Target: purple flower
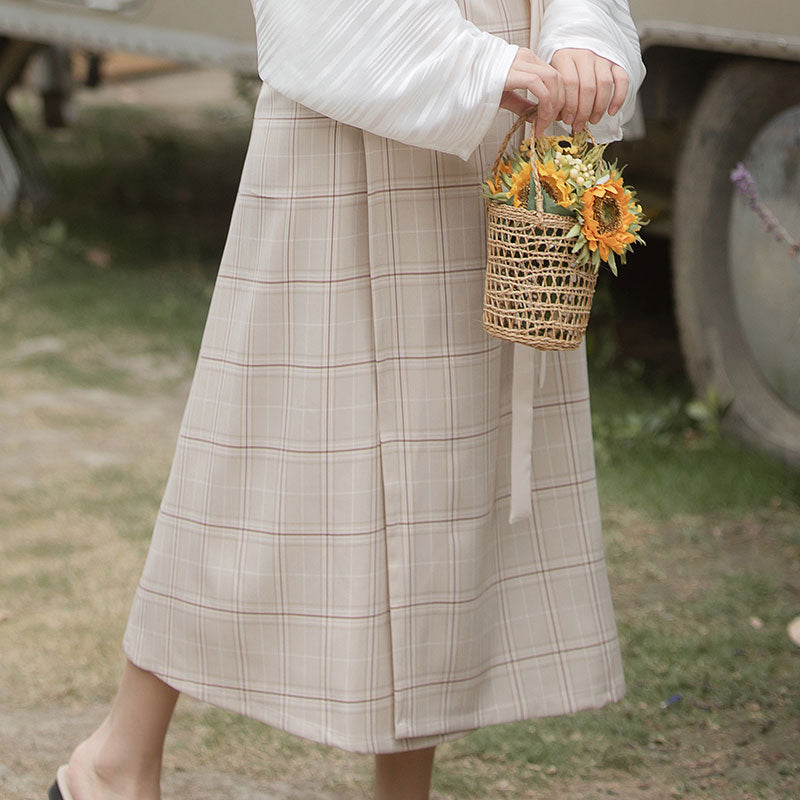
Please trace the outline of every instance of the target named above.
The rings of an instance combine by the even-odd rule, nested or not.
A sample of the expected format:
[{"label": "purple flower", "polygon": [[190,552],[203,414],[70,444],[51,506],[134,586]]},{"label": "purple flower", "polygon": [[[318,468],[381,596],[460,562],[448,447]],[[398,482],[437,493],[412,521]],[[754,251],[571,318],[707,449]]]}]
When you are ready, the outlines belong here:
[{"label": "purple flower", "polygon": [[749,208],[753,210],[761,220],[765,228],[777,241],[788,245],[792,256],[800,255],[800,244],[788,233],[768,207],[764,204],[759,195],[756,183],[752,175],[742,162],[739,162],[729,176],[739,192],[745,200]]}]

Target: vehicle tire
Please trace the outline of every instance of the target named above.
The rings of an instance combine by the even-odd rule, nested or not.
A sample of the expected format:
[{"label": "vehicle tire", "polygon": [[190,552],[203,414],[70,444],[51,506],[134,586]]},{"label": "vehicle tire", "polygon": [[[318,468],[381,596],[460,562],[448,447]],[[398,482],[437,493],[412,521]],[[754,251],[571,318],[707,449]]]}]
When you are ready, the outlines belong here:
[{"label": "vehicle tire", "polygon": [[15,210],[21,191],[21,174],[15,156],[7,141],[2,129],[0,127],[0,224]]},{"label": "vehicle tire", "polygon": [[[792,258],[788,245],[778,243],[735,190],[730,176],[737,163],[755,159],[763,168],[753,176],[768,207],[773,186],[797,187],[800,164],[800,64],[750,60],[729,63],[713,76],[696,106],[680,157],[675,185],[673,273],[677,321],[687,369],[700,398],[716,397],[731,404],[723,418],[723,428],[788,461],[800,464],[800,328],[800,258]],[[800,204],[800,191],[784,189],[780,195],[782,221],[795,237],[799,236]],[[782,139],[772,153],[760,143],[779,134]],[[772,266],[783,276],[777,281]]]}]

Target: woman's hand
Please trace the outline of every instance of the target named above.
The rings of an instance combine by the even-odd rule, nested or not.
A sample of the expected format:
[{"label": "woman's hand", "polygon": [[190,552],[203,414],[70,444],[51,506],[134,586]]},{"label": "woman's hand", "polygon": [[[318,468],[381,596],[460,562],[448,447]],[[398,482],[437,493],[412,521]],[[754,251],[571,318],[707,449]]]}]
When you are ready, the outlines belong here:
[{"label": "woman's hand", "polygon": [[[531,111],[538,106],[534,132],[535,137],[542,136],[546,128],[560,117],[565,101],[564,83],[561,75],[554,67],[547,64],[528,48],[520,48],[509,70],[500,106],[521,115]],[[538,104],[515,92],[516,88],[530,91],[538,100]]]},{"label": "woman's hand", "polygon": [[582,130],[586,123],[598,123],[607,110],[612,116],[619,111],[626,97],[629,83],[628,75],[622,67],[586,49],[565,48],[556,51],[551,60],[551,64],[562,78],[565,94],[563,106],[557,113],[557,118],[572,127],[573,133]]}]

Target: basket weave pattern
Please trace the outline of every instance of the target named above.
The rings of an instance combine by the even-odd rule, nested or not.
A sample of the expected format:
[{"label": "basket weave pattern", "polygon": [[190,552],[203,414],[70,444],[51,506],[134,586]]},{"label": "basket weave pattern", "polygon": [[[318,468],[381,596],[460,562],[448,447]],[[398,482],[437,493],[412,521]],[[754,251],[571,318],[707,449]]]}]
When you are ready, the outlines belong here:
[{"label": "basket weave pattern", "polygon": [[[576,239],[564,236],[575,224],[575,218],[543,212],[542,187],[534,167],[531,190],[536,192],[536,210],[487,201],[487,262],[482,322],[484,330],[491,335],[545,350],[571,350],[580,345],[588,323],[597,276],[592,265],[578,266],[571,251]],[[512,136],[526,120],[520,117],[504,139],[492,170],[496,181],[501,158]]]},{"label": "basket weave pattern", "polygon": [[542,214],[540,219],[538,212],[488,201],[486,205],[488,214],[487,263],[482,322],[485,331],[494,336],[548,350],[575,349],[580,345],[588,323],[597,276],[591,265],[577,267],[571,249],[575,239],[565,239],[565,234],[574,224],[574,219],[552,214]]}]

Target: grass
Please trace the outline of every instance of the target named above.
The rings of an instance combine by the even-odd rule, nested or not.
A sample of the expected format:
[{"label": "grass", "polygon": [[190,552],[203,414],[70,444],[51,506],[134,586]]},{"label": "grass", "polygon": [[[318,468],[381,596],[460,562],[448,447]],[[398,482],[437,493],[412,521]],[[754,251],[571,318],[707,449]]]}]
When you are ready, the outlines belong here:
[{"label": "grass", "polygon": [[659,519],[685,513],[703,513],[722,508],[741,513],[770,504],[796,507],[800,502],[800,473],[784,464],[746,448],[735,441],[699,433],[684,410],[692,396],[690,387],[681,380],[649,382],[638,364],[637,369],[592,375],[593,423],[600,479],[601,498],[605,504],[620,504],[639,509]]},{"label": "grass", "polygon": [[[0,701],[22,708],[108,702],[119,672],[119,640],[170,462],[176,429],[199,341],[247,135],[247,123],[206,117],[197,129],[148,113],[98,108],[44,150],[55,197],[46,212],[23,212],[4,227],[0,254],[0,401],[22,438],[0,455],[0,611],[4,637],[0,676]],[[608,558],[629,687],[625,700],[604,710],[484,729],[440,748],[434,786],[437,798],[584,797],[790,798],[800,795],[800,651],[786,638],[786,623],[800,612],[800,476],[783,465],[696,427],[684,409],[692,394],[681,372],[626,352],[600,318],[592,346],[594,427]],[[185,701],[176,716],[167,768],[227,771],[268,781],[306,779],[355,796],[368,796],[370,759],[323,748],[217,709]]]}]

